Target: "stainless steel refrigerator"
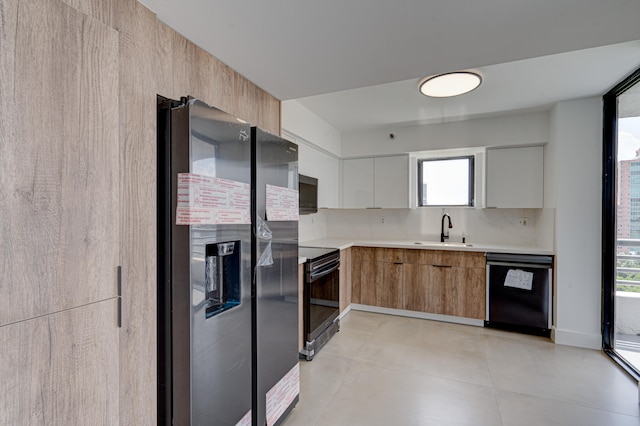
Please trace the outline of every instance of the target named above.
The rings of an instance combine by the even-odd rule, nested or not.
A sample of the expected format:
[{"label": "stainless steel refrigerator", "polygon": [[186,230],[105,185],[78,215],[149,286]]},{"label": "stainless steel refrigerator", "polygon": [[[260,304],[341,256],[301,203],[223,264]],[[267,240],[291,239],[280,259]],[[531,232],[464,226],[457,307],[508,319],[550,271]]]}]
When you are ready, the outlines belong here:
[{"label": "stainless steel refrigerator", "polygon": [[158,420],[162,425],[277,425],[298,401],[299,385],[297,337],[297,262],[297,145],[256,128],[232,116],[192,98],[184,98],[179,101],[158,97]]}]

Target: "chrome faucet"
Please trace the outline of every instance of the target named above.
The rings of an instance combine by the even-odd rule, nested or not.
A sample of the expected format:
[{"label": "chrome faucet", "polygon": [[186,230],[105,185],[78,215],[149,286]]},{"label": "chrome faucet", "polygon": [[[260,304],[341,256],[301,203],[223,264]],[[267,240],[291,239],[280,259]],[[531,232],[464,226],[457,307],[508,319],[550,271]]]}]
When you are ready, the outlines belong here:
[{"label": "chrome faucet", "polygon": [[[450,217],[448,213],[446,213],[442,216],[441,227],[441,231],[440,242],[444,242],[446,241],[444,240],[449,238],[449,233],[448,229],[454,228],[453,227]],[[445,225],[444,227],[445,218],[449,219],[448,220],[448,228],[445,234]]]}]

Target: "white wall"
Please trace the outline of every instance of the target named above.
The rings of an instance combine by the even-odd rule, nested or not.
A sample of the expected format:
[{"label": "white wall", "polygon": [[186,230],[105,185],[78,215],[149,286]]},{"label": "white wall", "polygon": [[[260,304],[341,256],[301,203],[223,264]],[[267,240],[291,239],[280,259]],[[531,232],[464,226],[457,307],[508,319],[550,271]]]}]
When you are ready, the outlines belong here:
[{"label": "white wall", "polygon": [[[295,100],[281,102],[282,135],[299,144],[299,173],[317,178],[319,187],[318,200],[319,207],[338,207],[340,198],[340,172],[341,136],[340,132]],[[299,241],[305,241],[327,237],[327,224],[324,209],[315,214],[300,216],[299,225]]]},{"label": "white wall", "polygon": [[281,128],[285,131],[301,138],[337,157],[341,157],[341,136],[340,132],[295,100],[281,101]]},{"label": "white wall", "polygon": [[602,98],[596,97],[558,103],[550,112],[550,150],[545,158],[545,174],[548,202],[556,205],[556,266],[555,270],[556,298],[556,320],[554,338],[557,343],[597,349],[601,347],[601,214],[602,191],[601,187],[602,171]]},{"label": "white wall", "polygon": [[[471,120],[414,126],[386,128],[359,132],[342,133],[342,157],[352,157],[428,150],[473,147],[542,144],[547,143],[549,136],[549,115],[547,111],[475,119]],[[391,132],[396,136],[392,141],[388,136]]]}]

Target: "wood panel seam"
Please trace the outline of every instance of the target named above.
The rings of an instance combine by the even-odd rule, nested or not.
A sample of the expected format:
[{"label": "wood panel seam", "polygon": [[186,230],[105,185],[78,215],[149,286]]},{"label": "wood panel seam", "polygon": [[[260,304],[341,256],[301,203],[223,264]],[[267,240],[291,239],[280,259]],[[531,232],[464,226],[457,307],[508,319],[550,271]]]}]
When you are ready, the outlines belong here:
[{"label": "wood panel seam", "polygon": [[52,312],[48,312],[45,314],[40,315],[0,325],[0,329],[13,325],[22,323],[43,318],[78,309],[112,300],[116,300],[120,297],[116,295],[111,297],[79,305]]}]

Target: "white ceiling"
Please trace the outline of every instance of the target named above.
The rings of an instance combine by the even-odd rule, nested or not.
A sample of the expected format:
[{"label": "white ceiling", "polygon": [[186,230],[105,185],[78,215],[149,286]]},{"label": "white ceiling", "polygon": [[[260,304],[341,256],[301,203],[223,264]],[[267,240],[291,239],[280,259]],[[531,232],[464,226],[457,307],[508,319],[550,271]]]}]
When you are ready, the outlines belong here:
[{"label": "white ceiling", "polygon": [[[353,131],[374,127],[462,119],[517,110],[542,109],[560,100],[603,94],[621,78],[640,66],[640,0],[446,0],[340,0],[311,1],[307,0],[237,1],[205,0],[140,0],[170,26],[276,97],[282,100],[298,99],[304,105],[341,131]],[[473,92],[454,98],[433,100],[417,94],[417,82],[423,76],[464,69],[477,69],[483,76],[483,85]]]}]

